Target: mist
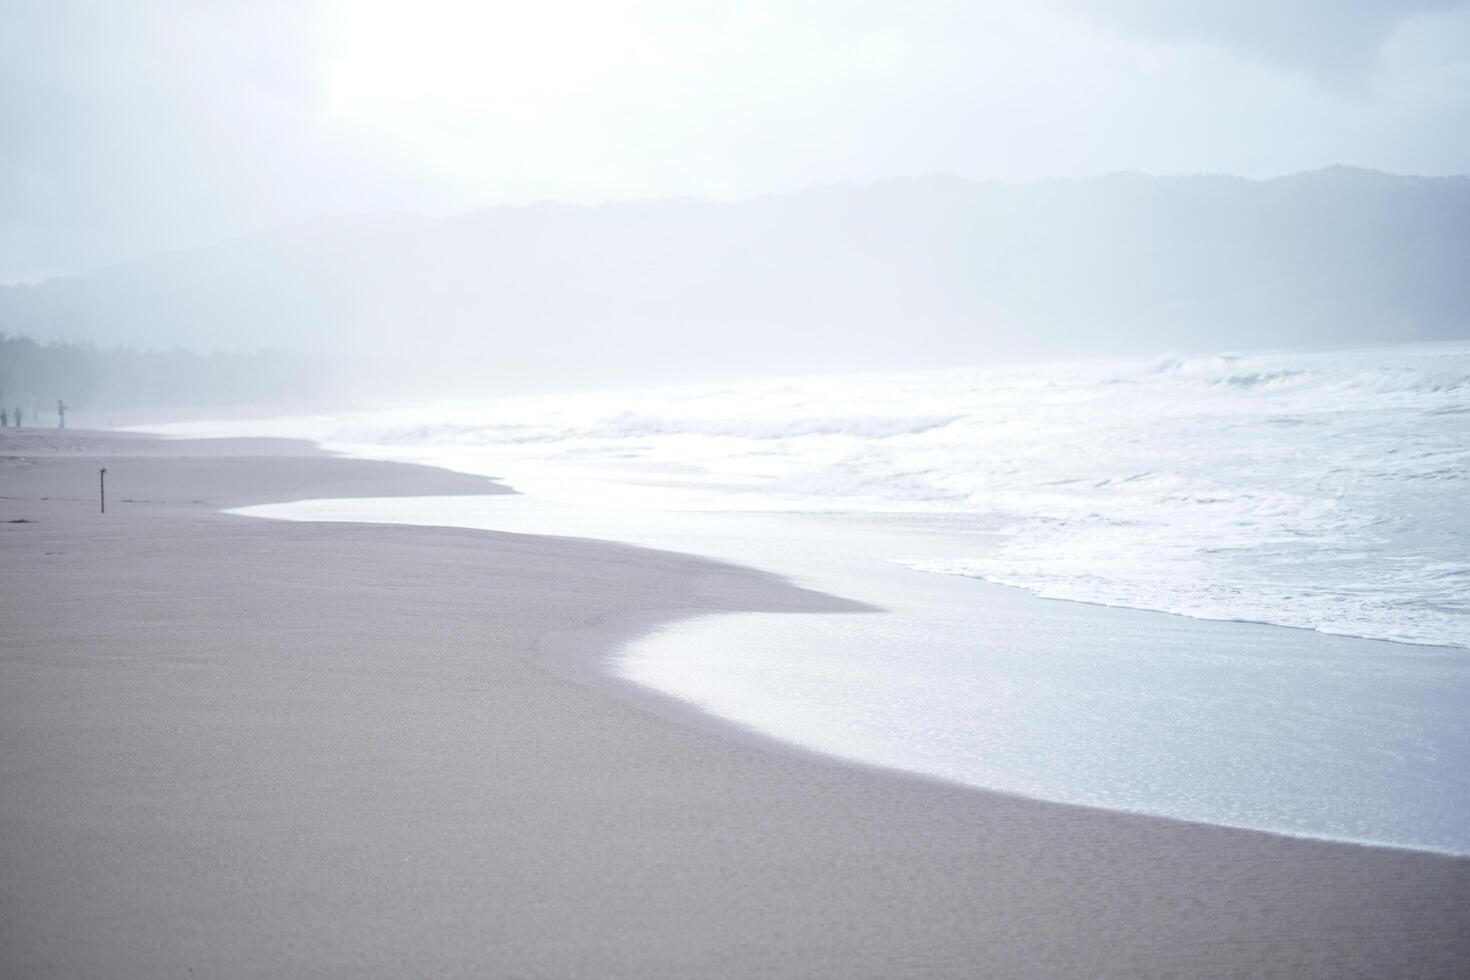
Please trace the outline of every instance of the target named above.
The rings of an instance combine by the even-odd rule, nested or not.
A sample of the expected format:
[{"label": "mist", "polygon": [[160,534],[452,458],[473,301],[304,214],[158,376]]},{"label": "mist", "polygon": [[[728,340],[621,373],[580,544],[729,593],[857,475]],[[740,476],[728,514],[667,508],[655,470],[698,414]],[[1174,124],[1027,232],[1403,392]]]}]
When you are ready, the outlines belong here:
[{"label": "mist", "polygon": [[1466,974],[1470,945],[1470,0],[0,0],[0,977],[328,976],[559,977],[1430,977]]},{"label": "mist", "polygon": [[396,4],[139,5],[13,4],[0,36],[5,184],[0,256],[0,330],[37,340],[131,348],[324,356],[323,391],[514,389],[748,374],[988,363],[1040,356],[1439,339],[1466,335],[1467,213],[1470,112],[1464,57],[1470,6],[1448,2],[1307,6],[1113,3],[850,5],[820,3],[672,5],[633,1],[613,4],[427,4],[410,15]]},{"label": "mist", "polygon": [[1136,174],[1012,185],[933,177],[814,189],[731,203],[672,200],[593,206],[549,204],[481,210],[442,220],[390,213],[331,219],[99,272],[0,290],[0,321],[34,337],[169,349],[298,351],[338,366],[333,383],[356,377],[356,395],[495,391],[779,373],[975,365],[1045,357],[1452,339],[1470,331],[1470,179],[1410,178],[1339,168],[1264,181],[1219,177],[1156,178]]}]

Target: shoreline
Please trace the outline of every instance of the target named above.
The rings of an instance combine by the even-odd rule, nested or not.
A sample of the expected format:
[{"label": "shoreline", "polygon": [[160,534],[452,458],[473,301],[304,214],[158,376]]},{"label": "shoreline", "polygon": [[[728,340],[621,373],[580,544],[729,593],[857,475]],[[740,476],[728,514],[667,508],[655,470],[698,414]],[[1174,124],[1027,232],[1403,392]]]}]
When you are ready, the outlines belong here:
[{"label": "shoreline", "polygon": [[[972,784],[959,779],[838,754],[790,741],[624,676],[613,669],[622,647],[664,627],[699,618],[742,614],[742,609],[702,612],[673,621],[636,616],[621,624],[623,640],[609,649],[586,635],[551,636],[537,662],[554,674],[609,695],[674,724],[744,744],[760,751],[787,755],[825,765],[845,767],[927,783],[969,793],[1097,813],[1134,817],[1163,823],[1333,845],[1420,855],[1470,862],[1470,852],[1360,838],[1248,826],[1166,815],[1146,810],[1054,799],[1006,789]],[[848,610],[852,612],[884,612],[877,608]]]},{"label": "shoreline", "polygon": [[[635,637],[590,669],[573,657],[558,667],[565,676],[609,690],[677,722],[780,751],[791,748],[822,758],[1035,800],[1311,839],[1449,855],[1470,856],[1470,838],[1458,820],[1470,805],[1464,773],[1453,763],[1470,751],[1453,701],[1470,680],[1465,661],[1436,649],[1049,599],[959,576],[920,575],[879,557],[912,541],[870,546],[870,529],[835,525],[812,537],[805,522],[728,521],[658,514],[641,520],[520,497],[491,499],[325,500],[243,509],[238,513],[275,519],[449,527],[610,540],[733,562],[884,609],[883,617],[735,615],[685,618]],[[911,668],[897,672],[874,651],[910,651]],[[901,736],[912,718],[930,731],[916,740]],[[858,687],[840,675],[849,668],[869,683]],[[883,693],[891,684],[898,690],[892,707]]]},{"label": "shoreline", "polygon": [[[772,752],[669,721],[527,660],[528,651],[602,650],[633,626],[740,608],[852,610],[852,604],[719,562],[601,542],[398,525],[292,524],[220,515],[219,507],[309,496],[487,493],[488,481],[423,467],[346,460],[280,443],[202,446],[82,434],[49,461],[18,465],[11,440],[0,441],[0,513],[6,538],[0,736],[0,964],[22,974],[290,973],[511,972],[527,975],[1013,975],[1276,972],[1304,975],[1453,975],[1469,957],[1470,861],[1436,854],[1244,831],[1013,797],[838,761]],[[137,485],[100,519],[66,483],[94,489],[95,461]]]},{"label": "shoreline", "polygon": [[[1396,636],[1333,630],[1263,618],[1203,615],[1161,607],[1051,594],[1047,589],[964,572],[924,568],[906,561],[890,559],[901,566],[925,575],[939,575],[965,579],[1021,593],[1036,599],[1175,617],[1198,622],[1237,624],[1311,633],[1327,637],[1334,637],[1407,647],[1470,652],[1470,647],[1460,643],[1407,639]],[[473,468],[457,468],[441,461],[420,462],[362,451],[364,447],[311,436],[290,436],[286,437],[243,437],[248,438],[281,438],[306,442],[321,451],[345,458],[387,462],[406,462],[464,475],[479,476]],[[166,432],[170,424],[165,423],[153,431],[143,426],[130,427],[118,432],[160,439],[205,440],[214,439],[231,440],[243,438],[234,434],[198,436]],[[841,511],[772,511],[767,513],[799,515],[844,516]],[[512,493],[521,493],[507,480],[504,484]]]}]

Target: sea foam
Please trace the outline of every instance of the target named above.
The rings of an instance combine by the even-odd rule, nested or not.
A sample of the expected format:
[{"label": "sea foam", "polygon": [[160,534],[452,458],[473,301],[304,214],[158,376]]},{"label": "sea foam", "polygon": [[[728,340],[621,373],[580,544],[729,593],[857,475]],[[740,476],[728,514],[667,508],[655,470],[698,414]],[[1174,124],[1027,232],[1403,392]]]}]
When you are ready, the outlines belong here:
[{"label": "sea foam", "polygon": [[1003,533],[997,545],[969,556],[893,555],[915,569],[976,577],[1053,597],[1211,618],[1257,621],[1372,638],[1470,648],[1470,348],[1462,344],[1197,356],[836,378],[814,378],[483,400],[301,420],[270,430],[305,435],[356,453],[414,458],[497,475],[556,499],[689,510],[908,513]]}]

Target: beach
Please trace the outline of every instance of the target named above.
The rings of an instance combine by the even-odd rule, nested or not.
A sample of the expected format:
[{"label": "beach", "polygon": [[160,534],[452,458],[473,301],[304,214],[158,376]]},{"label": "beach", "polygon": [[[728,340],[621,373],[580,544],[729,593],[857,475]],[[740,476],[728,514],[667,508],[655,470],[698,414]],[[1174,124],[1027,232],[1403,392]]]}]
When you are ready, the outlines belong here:
[{"label": "beach", "polygon": [[[723,735],[717,726],[686,726],[617,686],[579,683],[546,662],[575,651],[592,674],[620,644],[658,625],[713,611],[882,613],[734,565],[599,541],[430,527],[263,521],[220,513],[226,507],[323,497],[421,496],[507,492],[492,481],[422,466],[341,459],[292,440],[169,441],[100,433],[3,433],[0,444],[0,968],[8,976],[318,975],[671,976],[1463,976],[1470,961],[1470,859],[1206,826],[990,793]],[[108,468],[108,513],[98,513],[98,469]]]}]

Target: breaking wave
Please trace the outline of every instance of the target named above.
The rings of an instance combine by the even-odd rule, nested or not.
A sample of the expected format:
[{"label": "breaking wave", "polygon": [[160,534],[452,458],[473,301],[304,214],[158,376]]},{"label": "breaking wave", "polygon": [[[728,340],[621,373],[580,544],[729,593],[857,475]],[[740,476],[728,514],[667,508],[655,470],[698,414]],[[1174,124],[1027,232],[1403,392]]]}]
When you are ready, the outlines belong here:
[{"label": "breaking wave", "polygon": [[916,569],[978,577],[1048,596],[1214,618],[1250,620],[1397,641],[1470,647],[1470,349],[1461,344],[1194,357],[764,383],[486,401],[316,421],[311,436],[364,451],[413,446],[469,468],[512,476],[540,466],[567,487],[617,485],[631,493],[659,491],[658,506],[716,510],[777,509],[859,513],[906,512],[1005,530],[995,548],[967,557],[895,556]]}]

